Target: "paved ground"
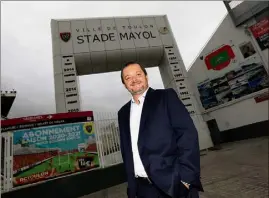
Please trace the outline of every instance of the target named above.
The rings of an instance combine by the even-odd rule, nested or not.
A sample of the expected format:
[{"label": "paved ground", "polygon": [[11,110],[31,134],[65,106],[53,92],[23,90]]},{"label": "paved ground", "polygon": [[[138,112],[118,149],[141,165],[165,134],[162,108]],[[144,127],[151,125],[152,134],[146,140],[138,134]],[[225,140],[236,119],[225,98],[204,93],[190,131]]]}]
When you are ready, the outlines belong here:
[{"label": "paved ground", "polygon": [[[268,138],[258,138],[238,142],[230,143],[222,145],[222,150],[216,151],[209,151],[207,155],[201,156],[202,178],[202,182],[204,186],[205,192],[201,193],[201,198],[268,198]],[[126,198],[126,184],[122,184],[93,194],[81,197],[82,198]]]},{"label": "paved ground", "polygon": [[206,192],[201,193],[201,198],[268,198],[268,139],[264,138],[259,138],[255,139],[232,143],[223,145],[223,149],[219,151],[209,152],[208,155],[202,157],[201,161],[202,167],[202,181]]}]

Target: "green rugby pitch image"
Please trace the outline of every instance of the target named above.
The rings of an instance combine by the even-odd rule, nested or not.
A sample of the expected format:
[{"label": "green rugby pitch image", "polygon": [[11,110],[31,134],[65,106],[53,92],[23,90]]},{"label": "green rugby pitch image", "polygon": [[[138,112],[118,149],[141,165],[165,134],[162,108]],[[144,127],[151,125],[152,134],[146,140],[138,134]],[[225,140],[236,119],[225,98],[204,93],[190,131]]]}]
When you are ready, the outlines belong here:
[{"label": "green rugby pitch image", "polygon": [[14,175],[14,181],[15,185],[21,185],[35,182],[53,177],[59,176],[64,174],[68,174],[81,171],[99,167],[99,159],[97,154],[88,152],[78,152],[74,153],[71,153],[63,155],[59,155],[47,160],[44,162],[40,164],[30,168],[28,170],[22,171]]}]

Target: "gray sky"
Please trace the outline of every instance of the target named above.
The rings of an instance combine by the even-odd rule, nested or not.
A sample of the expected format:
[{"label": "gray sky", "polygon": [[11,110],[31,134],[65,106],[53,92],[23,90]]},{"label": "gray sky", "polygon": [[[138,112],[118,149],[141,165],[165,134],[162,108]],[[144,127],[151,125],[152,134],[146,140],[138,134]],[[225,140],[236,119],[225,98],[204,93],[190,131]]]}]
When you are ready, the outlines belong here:
[{"label": "gray sky", "polygon": [[[153,15],[167,14],[174,34],[186,67],[189,68],[192,62],[209,39],[226,14],[226,9],[222,1],[209,1],[205,2],[185,1],[179,1],[167,2],[163,1],[137,2],[106,2],[102,1],[98,2],[82,2],[71,1],[67,2],[1,2],[1,90],[7,90],[14,89],[18,91],[16,99],[10,112],[9,117],[19,117],[33,115],[55,113],[55,103],[53,73],[52,53],[50,19],[104,17],[122,16]],[[131,98],[130,96],[121,84],[119,71],[118,72],[80,77],[80,85],[82,105],[82,110],[107,111],[116,111]],[[163,88],[162,82],[158,68],[148,69],[151,88]]]}]

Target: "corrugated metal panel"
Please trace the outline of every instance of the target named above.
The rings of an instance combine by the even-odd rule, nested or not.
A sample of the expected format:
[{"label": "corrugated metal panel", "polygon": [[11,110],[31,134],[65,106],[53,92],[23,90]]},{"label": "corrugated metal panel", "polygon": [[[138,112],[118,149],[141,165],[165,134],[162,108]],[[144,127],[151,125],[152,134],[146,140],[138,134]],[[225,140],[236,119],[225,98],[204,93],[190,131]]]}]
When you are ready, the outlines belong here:
[{"label": "corrugated metal panel", "polygon": [[264,11],[269,9],[269,2],[267,1],[246,1],[242,2],[239,4],[235,5],[233,2],[223,1],[236,27],[237,27],[252,19],[256,17]]}]

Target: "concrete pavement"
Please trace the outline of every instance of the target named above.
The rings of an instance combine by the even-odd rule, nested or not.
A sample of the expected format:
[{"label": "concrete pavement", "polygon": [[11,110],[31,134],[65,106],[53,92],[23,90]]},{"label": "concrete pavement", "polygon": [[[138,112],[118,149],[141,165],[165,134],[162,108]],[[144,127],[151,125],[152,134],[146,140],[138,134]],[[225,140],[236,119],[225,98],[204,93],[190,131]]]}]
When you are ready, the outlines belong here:
[{"label": "concrete pavement", "polygon": [[[202,183],[203,183],[205,192],[200,194],[200,198],[268,198],[268,138],[262,137],[264,138],[251,139],[238,142],[228,143],[222,145],[222,149],[218,151],[210,151],[205,155],[201,156],[201,164],[202,172],[201,170]],[[82,198],[126,198],[126,183],[105,190],[81,197]]]}]

